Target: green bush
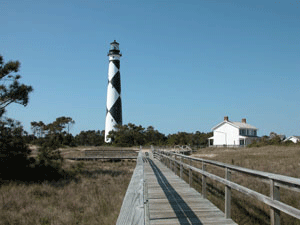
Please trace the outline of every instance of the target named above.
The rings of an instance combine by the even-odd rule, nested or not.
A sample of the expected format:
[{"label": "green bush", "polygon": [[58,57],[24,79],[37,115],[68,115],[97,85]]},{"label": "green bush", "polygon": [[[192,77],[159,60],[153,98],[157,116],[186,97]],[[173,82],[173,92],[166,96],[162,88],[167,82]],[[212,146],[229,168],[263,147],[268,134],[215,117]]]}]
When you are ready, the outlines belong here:
[{"label": "green bush", "polygon": [[27,146],[24,140],[23,135],[23,128],[20,123],[11,119],[2,119],[0,122],[0,174],[1,178],[7,178],[9,177],[16,178],[20,172],[29,166],[30,162],[29,158],[30,150]]}]

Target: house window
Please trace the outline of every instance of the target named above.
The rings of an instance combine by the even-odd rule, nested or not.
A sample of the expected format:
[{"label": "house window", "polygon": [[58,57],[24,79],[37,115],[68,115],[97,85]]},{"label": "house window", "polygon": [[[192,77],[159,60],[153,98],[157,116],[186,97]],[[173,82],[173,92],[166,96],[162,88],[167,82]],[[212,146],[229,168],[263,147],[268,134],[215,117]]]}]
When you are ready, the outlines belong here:
[{"label": "house window", "polygon": [[244,129],[240,129],[240,135],[246,135],[246,130]]},{"label": "house window", "polygon": [[253,130],[251,129],[248,130],[248,135],[251,136],[253,136]]},{"label": "house window", "polygon": [[240,139],[240,145],[244,145],[245,143],[244,139]]},{"label": "house window", "polygon": [[254,136],[257,136],[257,132],[258,131],[254,130]]}]

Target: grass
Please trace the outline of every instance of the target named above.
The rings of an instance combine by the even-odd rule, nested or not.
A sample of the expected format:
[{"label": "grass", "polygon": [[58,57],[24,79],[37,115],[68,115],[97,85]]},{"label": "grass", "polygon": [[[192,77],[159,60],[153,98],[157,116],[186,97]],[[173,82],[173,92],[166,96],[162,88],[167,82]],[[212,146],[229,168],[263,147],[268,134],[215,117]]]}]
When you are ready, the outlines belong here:
[{"label": "grass", "polygon": [[[40,183],[20,182],[5,182],[0,187],[0,224],[69,224],[115,224],[121,207],[122,201],[128,186],[133,171],[135,167],[135,161],[104,162],[96,161],[75,162],[66,160],[63,168],[73,176],[56,181],[45,181]],[[207,148],[197,151],[193,156],[219,161],[226,163],[257,170],[275,173],[300,178],[300,146],[267,146],[256,148],[241,148],[235,149]],[[270,224],[269,207],[264,204],[237,192],[232,191],[232,219],[239,224]],[[253,177],[232,173],[232,181],[269,196],[269,185]],[[208,198],[218,207],[224,211],[224,186],[208,179]],[[281,189],[281,201],[300,209],[300,193]],[[300,221],[282,213],[281,220],[281,225],[286,225],[300,224]],[[201,192],[201,177],[194,173],[193,187]],[[207,165],[208,171],[218,175],[224,178],[224,171]],[[82,148],[77,148],[73,151],[82,151]],[[67,152],[73,149],[63,149],[62,151]],[[184,177],[187,181],[187,170]]]},{"label": "grass", "polygon": [[[77,147],[63,147],[58,149],[63,157],[84,157],[84,151],[87,150],[111,150],[111,151],[115,150],[119,150],[126,151],[126,150],[131,151],[138,151],[139,149],[139,147],[124,147],[106,146],[79,146]],[[31,152],[30,156],[35,157],[37,156],[39,146],[35,145],[29,145]]]},{"label": "grass", "polygon": [[257,170],[274,173],[300,178],[300,160],[299,162],[300,154],[300,146],[296,145],[294,146],[267,146],[255,148],[207,148],[200,150],[192,155],[194,156],[214,160],[247,168]]},{"label": "grass", "polygon": [[[202,149],[192,155],[193,156],[222,162],[261,171],[269,172],[293,177],[300,178],[300,146],[263,146],[265,147],[253,148],[237,148],[233,149],[221,148],[208,148]],[[246,196],[236,191],[233,191],[232,196],[232,219],[239,224],[270,224],[270,220],[269,216],[270,212],[270,208],[266,205],[256,200]],[[270,195],[270,189],[269,184],[261,182],[262,181],[251,176],[242,175],[236,172],[232,173],[232,181],[268,196]],[[224,185],[208,179],[208,199],[212,201],[219,208],[224,211]],[[280,193],[281,197],[281,201],[294,207],[300,209],[300,193],[291,191],[281,188]],[[281,212],[281,224],[293,225],[294,224],[300,224],[300,221]],[[225,171],[212,166],[207,166],[208,171],[213,173],[224,178]],[[202,179],[197,174],[193,174],[194,178],[194,187],[201,192],[201,184],[196,182]],[[187,180],[187,173],[184,178]],[[200,164],[196,167],[201,168]]]},{"label": "grass", "polygon": [[44,225],[51,224],[110,224],[115,224],[118,216],[125,193],[135,166],[135,161],[104,162],[98,161],[90,161],[80,162],[66,161],[63,167],[67,171],[72,174],[72,178],[55,181],[47,181],[39,183],[21,182],[17,182],[13,181],[4,183],[0,186],[0,224],[40,224]]}]

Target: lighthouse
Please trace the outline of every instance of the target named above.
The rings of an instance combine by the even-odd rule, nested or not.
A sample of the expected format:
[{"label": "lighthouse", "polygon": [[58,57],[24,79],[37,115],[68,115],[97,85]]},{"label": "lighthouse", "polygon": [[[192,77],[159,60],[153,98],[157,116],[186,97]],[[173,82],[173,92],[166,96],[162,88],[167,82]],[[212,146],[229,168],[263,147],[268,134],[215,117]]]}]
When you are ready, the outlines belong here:
[{"label": "lighthouse", "polygon": [[109,60],[108,76],[107,97],[106,111],[105,132],[105,142],[110,144],[111,139],[107,137],[110,131],[115,130],[115,125],[117,124],[122,125],[122,115],[121,92],[120,69],[120,58],[122,55],[119,49],[119,43],[114,40],[114,42],[110,43],[110,49],[108,54]]}]

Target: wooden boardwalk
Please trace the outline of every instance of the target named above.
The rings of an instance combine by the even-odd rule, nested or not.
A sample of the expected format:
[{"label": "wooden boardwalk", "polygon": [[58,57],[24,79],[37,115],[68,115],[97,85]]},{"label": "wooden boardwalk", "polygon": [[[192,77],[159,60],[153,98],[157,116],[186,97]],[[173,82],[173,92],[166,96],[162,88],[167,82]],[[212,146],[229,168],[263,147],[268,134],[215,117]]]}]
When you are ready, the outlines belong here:
[{"label": "wooden boardwalk", "polygon": [[[206,224],[210,225],[237,224],[231,219],[231,190],[237,191],[270,207],[270,225],[280,225],[280,213],[282,212],[300,220],[300,209],[299,209],[280,201],[280,189],[282,193],[285,189],[299,193],[300,191],[300,179],[281,175],[248,169],[220,162],[183,155],[168,151],[164,151],[153,149],[151,152],[146,152],[140,151],[137,160],[137,165],[135,169],[124,199],[116,225],[149,225],[160,224],[169,225],[178,224],[182,225],[191,224]],[[207,192],[206,182],[207,178],[225,185],[225,214],[205,198]],[[252,176],[259,179],[264,183],[268,183],[270,187],[270,196],[267,196],[232,181],[232,170],[235,176],[238,173],[244,175]],[[188,171],[188,175],[189,183],[192,183],[193,172],[201,175],[203,196],[181,179],[183,171]],[[207,171],[207,166],[217,167],[224,170],[225,174],[225,178]],[[168,165],[173,168],[180,171],[180,178],[164,165]],[[199,168],[199,161],[202,165],[202,169]]]},{"label": "wooden boardwalk", "polygon": [[194,189],[189,187],[189,185],[177,176],[169,169],[159,161],[155,159],[151,159],[147,158],[144,162],[144,177],[147,187],[147,191],[149,222],[150,225],[158,225],[162,224],[167,225],[173,225],[178,224],[182,225],[191,224],[215,225],[228,224],[236,224],[230,219],[226,219],[224,213],[210,202],[209,200],[202,198],[201,194]]}]

